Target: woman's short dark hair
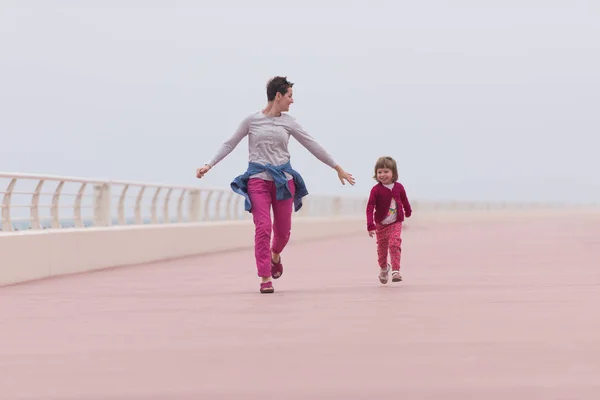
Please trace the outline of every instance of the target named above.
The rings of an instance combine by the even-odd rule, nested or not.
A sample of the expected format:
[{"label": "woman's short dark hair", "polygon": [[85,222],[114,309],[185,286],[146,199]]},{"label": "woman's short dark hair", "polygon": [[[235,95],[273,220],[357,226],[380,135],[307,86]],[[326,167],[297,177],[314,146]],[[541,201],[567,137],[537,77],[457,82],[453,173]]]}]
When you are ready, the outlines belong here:
[{"label": "woman's short dark hair", "polygon": [[293,87],[294,84],[288,81],[286,77],[277,76],[271,79],[267,84],[266,88],[268,101],[273,101],[275,98],[277,93],[281,93],[282,95],[286,94],[289,88]]}]

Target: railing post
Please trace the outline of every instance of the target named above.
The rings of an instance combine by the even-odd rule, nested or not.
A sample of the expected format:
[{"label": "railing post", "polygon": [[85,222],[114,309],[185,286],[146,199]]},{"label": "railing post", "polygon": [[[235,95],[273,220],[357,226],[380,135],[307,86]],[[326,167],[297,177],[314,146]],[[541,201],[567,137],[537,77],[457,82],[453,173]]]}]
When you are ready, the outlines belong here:
[{"label": "railing post", "polygon": [[52,226],[53,230],[61,227],[60,220],[60,204],[59,206],[60,200],[60,196],[62,189],[64,185],[64,181],[60,181],[55,190],[52,200],[51,208]]},{"label": "railing post", "polygon": [[155,193],[152,200],[151,211],[151,223],[153,224],[157,224],[159,223],[158,216],[156,208],[159,194],[160,194],[162,188],[158,187],[157,189],[156,187]]},{"label": "railing post", "polygon": [[189,208],[188,213],[190,222],[198,222],[200,219],[200,200],[201,194],[200,190],[190,190],[188,193],[189,198],[188,205]]},{"label": "railing post", "polygon": [[80,188],[76,196],[73,209],[75,223],[75,227],[80,228],[84,227],[84,225],[81,214],[81,205],[82,199],[84,195],[87,184],[88,183],[82,183]]},{"label": "railing post", "polygon": [[146,186],[141,186],[141,187],[138,192],[138,194],[136,198],[135,209],[135,224],[139,225],[143,224],[143,220],[141,206]]},{"label": "railing post", "polygon": [[183,203],[185,199],[185,195],[187,194],[187,190],[183,189],[178,200],[177,211],[177,222],[180,223],[184,222],[183,211]]},{"label": "railing post", "polygon": [[216,206],[214,220],[220,220],[221,206],[221,200],[225,192],[220,190],[216,201]]},{"label": "railing post", "polygon": [[111,188],[109,183],[103,183],[94,185],[94,226],[108,226],[112,225],[111,216]]},{"label": "railing post", "polygon": [[210,201],[212,196],[214,192],[213,190],[209,190],[207,195],[205,199],[204,210],[202,218],[203,221],[205,221],[209,220],[210,212]]},{"label": "railing post", "polygon": [[43,186],[45,181],[42,179],[40,179],[32,196],[31,204],[30,209],[30,215],[31,229],[42,229],[41,222],[39,215],[39,200],[41,192]]},{"label": "railing post", "polygon": [[10,210],[12,193],[14,189],[17,179],[13,178],[9,184],[3,197],[2,208],[2,230],[9,232],[13,231],[14,229],[12,225],[11,216],[11,212]]},{"label": "railing post", "polygon": [[334,197],[333,200],[332,205],[332,209],[331,211],[333,215],[339,216],[342,212],[342,207],[341,198],[339,197]]}]

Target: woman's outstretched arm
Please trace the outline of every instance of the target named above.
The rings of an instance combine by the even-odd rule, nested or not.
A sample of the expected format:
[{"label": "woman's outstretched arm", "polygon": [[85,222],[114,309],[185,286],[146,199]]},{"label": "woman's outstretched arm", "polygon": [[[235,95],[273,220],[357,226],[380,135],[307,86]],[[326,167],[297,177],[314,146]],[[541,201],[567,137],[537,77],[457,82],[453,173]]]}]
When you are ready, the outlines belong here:
[{"label": "woman's outstretched arm", "polygon": [[344,184],[344,179],[354,186],[355,181],[351,174],[347,173],[343,169],[323,147],[309,134],[304,130],[302,126],[291,117],[289,125],[291,135],[312,154],[319,160],[337,171],[340,181]]},{"label": "woman's outstretched arm", "polygon": [[221,147],[215,155],[212,160],[207,163],[210,167],[214,166],[232,152],[239,143],[244,137],[248,135],[249,129],[249,125],[250,117],[246,117],[240,124],[237,129],[231,137],[223,143]]},{"label": "woman's outstretched arm", "polygon": [[250,117],[246,117],[240,124],[237,129],[234,133],[229,139],[225,141],[212,159],[202,167],[197,169],[197,173],[196,176],[201,179],[210,169],[222,160],[231,153],[243,138],[248,135],[250,123]]}]

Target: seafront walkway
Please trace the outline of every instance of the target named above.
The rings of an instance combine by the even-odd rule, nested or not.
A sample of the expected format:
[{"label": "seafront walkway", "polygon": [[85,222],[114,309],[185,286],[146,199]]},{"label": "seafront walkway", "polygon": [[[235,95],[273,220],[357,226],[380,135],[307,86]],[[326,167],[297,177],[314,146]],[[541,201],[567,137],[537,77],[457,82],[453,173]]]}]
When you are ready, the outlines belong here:
[{"label": "seafront walkway", "polygon": [[[0,399],[107,400],[178,399],[377,399],[594,400],[600,398],[600,213],[596,210],[566,210],[471,212],[416,214],[404,231],[402,262],[403,282],[381,285],[377,278],[375,243],[362,229],[336,237],[293,239],[283,256],[285,271],[272,295],[260,295],[251,248],[234,249],[29,281],[0,287]],[[1,268],[19,268],[4,261]]]}]

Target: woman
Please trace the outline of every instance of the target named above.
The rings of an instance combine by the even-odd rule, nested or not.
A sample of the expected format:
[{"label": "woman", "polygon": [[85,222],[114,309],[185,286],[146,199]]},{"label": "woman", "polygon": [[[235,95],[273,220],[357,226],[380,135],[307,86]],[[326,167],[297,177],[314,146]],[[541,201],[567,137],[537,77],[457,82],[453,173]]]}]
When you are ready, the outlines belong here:
[{"label": "woman", "polygon": [[[302,205],[302,198],[308,193],[302,177],[291,167],[288,145],[290,135],[296,139],[318,159],[336,170],[340,181],[344,184],[344,180],[354,185],[355,181],[351,174],[345,172],[321,146],[289,115],[285,114],[293,102],[292,83],[287,81],[287,77],[276,77],[267,82],[267,107],[245,118],[231,138],[225,142],[212,160],[197,170],[196,177],[201,178],[213,167],[230,153],[244,137],[248,135],[249,145],[249,166],[247,172],[237,177],[231,184],[231,189],[245,197],[245,209],[252,213],[255,226],[255,253],[258,275],[261,279],[260,293],[274,293],[271,278],[277,279],[284,273],[280,255],[290,239],[292,206],[298,211]],[[273,210],[274,221],[272,225],[271,218],[271,206]],[[274,235],[271,248],[271,229]]]}]

